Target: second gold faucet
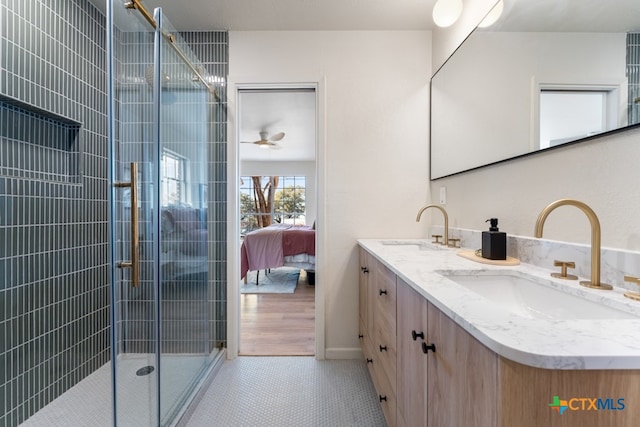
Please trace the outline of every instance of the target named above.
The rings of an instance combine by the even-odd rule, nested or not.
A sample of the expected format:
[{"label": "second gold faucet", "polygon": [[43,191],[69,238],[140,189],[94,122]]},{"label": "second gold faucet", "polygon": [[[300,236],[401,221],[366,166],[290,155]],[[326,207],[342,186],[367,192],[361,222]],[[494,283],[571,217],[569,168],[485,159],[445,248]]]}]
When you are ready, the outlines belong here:
[{"label": "second gold faucet", "polygon": [[542,210],[536,222],[535,231],[535,237],[539,238],[542,237],[544,224],[549,214],[558,207],[566,205],[570,205],[578,208],[588,217],[591,227],[591,281],[581,281],[580,284],[586,287],[595,289],[608,290],[612,289],[611,285],[600,282],[601,250],[601,233],[599,221],[594,211],[586,204],[577,200],[569,199],[560,199],[550,204]]}]

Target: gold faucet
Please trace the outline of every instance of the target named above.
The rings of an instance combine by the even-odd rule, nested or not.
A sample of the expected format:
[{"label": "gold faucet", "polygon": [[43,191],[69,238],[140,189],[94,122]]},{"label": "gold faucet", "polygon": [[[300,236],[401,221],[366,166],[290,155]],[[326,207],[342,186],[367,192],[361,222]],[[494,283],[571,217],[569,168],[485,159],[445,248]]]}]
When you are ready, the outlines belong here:
[{"label": "gold faucet", "polygon": [[416,218],[416,222],[420,221],[422,213],[429,208],[435,208],[441,211],[444,217],[444,241],[441,243],[446,246],[449,242],[448,235],[448,215],[445,209],[440,206],[433,204],[422,207],[419,211]]},{"label": "gold faucet", "polygon": [[601,234],[599,221],[594,211],[589,206],[582,202],[571,199],[560,199],[550,204],[542,210],[536,222],[535,231],[535,237],[541,238],[543,233],[543,226],[545,221],[549,214],[559,206],[568,205],[576,207],[584,212],[589,220],[591,227],[591,281],[582,281],[579,283],[583,286],[595,289],[608,290],[612,289],[612,285],[600,283],[600,266]]}]

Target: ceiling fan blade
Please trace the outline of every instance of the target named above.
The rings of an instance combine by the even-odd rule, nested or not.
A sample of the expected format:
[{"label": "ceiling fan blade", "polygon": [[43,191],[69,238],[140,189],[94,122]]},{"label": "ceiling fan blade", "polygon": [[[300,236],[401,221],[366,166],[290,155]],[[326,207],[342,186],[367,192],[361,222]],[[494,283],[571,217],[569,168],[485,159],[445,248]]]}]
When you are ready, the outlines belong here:
[{"label": "ceiling fan blade", "polygon": [[283,139],[285,135],[285,133],[283,132],[281,132],[274,135],[269,138],[270,141],[279,141]]}]

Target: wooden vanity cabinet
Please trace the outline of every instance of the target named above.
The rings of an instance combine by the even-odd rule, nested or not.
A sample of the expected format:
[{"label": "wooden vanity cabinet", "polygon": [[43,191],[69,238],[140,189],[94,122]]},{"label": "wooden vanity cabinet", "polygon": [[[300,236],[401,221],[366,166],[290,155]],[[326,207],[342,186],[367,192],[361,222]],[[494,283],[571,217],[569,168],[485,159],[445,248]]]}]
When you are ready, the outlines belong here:
[{"label": "wooden vanity cabinet", "polygon": [[360,336],[361,346],[388,425],[396,426],[396,308],[396,277],[394,273],[365,251],[361,249],[360,256],[359,302],[360,306]]},{"label": "wooden vanity cabinet", "polygon": [[379,396],[388,426],[395,426],[397,405],[396,397],[396,277],[394,273],[381,263],[376,261],[375,266],[374,283],[372,287],[374,303],[373,316],[374,331],[373,336],[373,347],[372,351],[377,357],[377,365],[374,361],[374,368],[379,388]]},{"label": "wooden vanity cabinet", "polygon": [[[381,263],[362,249],[360,255],[359,297],[360,307],[360,337],[362,349],[388,425],[396,426],[495,425],[495,408],[496,356],[479,343]],[[427,347],[433,344],[436,348],[435,352]]]},{"label": "wooden vanity cabinet", "polygon": [[359,261],[360,265],[359,274],[359,335],[362,347],[365,339],[371,340],[369,328],[373,321],[373,306],[370,301],[372,292],[369,291],[369,282],[374,273],[371,269],[371,261],[373,258],[369,253],[363,250],[360,250],[359,255]]},{"label": "wooden vanity cabinet", "polygon": [[399,426],[471,426],[496,426],[496,405],[495,401],[497,357],[409,286],[398,278],[397,290],[398,294],[398,357],[397,396],[398,404],[397,417]]},{"label": "wooden vanity cabinet", "polygon": [[427,394],[428,374],[427,367],[428,355],[423,352],[421,344],[427,336],[427,302],[424,298],[398,278],[397,289],[397,403],[397,426],[428,426],[427,409]]},{"label": "wooden vanity cabinet", "polygon": [[[368,364],[377,393],[386,400],[380,401],[388,426],[433,427],[466,426],[489,427],[536,427],[540,426],[597,427],[636,426],[640,393],[640,370],[555,370],[536,368],[517,363],[500,356],[486,347],[373,257],[362,253],[372,275],[361,279],[361,310],[372,309],[368,316],[361,312],[361,322],[371,319],[367,334],[362,341],[363,353],[373,362]],[[573,410],[561,415],[549,407],[555,396],[562,399],[581,398],[602,398],[605,410]],[[388,344],[387,352],[379,352],[379,345]],[[422,349],[426,346],[435,345],[435,351]],[[620,406],[618,399],[624,399],[624,408]],[[380,289],[386,289],[388,293],[380,295]],[[395,340],[392,347],[388,342]],[[583,404],[577,401],[571,405]]]},{"label": "wooden vanity cabinet", "polygon": [[435,345],[435,352],[429,352],[427,359],[428,381],[427,379],[428,426],[497,426],[496,410],[498,360],[497,355],[478,341],[432,304],[427,302],[428,319],[427,340]]}]

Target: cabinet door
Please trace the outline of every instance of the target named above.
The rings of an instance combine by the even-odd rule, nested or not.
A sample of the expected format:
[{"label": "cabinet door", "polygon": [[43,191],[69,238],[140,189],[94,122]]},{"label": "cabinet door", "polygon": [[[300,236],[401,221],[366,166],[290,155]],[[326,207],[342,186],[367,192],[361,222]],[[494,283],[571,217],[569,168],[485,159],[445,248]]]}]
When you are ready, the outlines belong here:
[{"label": "cabinet door", "polygon": [[374,322],[375,328],[373,340],[374,350],[378,355],[379,365],[385,373],[395,394],[396,378],[396,307],[396,275],[389,269],[380,262],[376,262],[374,296],[375,300],[374,317]]},{"label": "cabinet door", "polygon": [[[395,337],[396,333],[396,275],[388,268],[383,264],[375,260],[371,260],[375,271],[372,283],[376,283],[373,287],[373,298],[375,298],[374,321],[376,328],[381,329],[380,333],[385,336],[391,336]],[[395,348],[395,338],[393,344]]]},{"label": "cabinet door", "polygon": [[397,343],[396,334],[396,275],[382,263],[370,256],[370,271],[368,279],[369,293],[370,297],[367,302],[372,311],[372,316],[370,320],[371,348],[373,363],[373,378],[387,424],[391,427],[396,426],[396,347]]},{"label": "cabinet door", "polygon": [[428,313],[427,344],[435,343],[435,352],[429,351],[427,359],[428,367],[428,426],[496,426],[497,366],[497,356],[460,327],[429,302]]},{"label": "cabinet door", "polygon": [[431,356],[426,354],[422,351],[422,338],[427,332],[427,300],[415,291],[407,284],[398,278],[397,287],[397,403],[397,426],[427,426],[427,358]]},{"label": "cabinet door", "polygon": [[371,271],[372,267],[371,262],[371,256],[365,250],[361,248],[359,254],[359,312],[361,325],[363,325],[364,330],[361,330],[361,334],[365,333],[371,324],[372,311],[371,310],[369,284],[369,279],[372,275]]}]

